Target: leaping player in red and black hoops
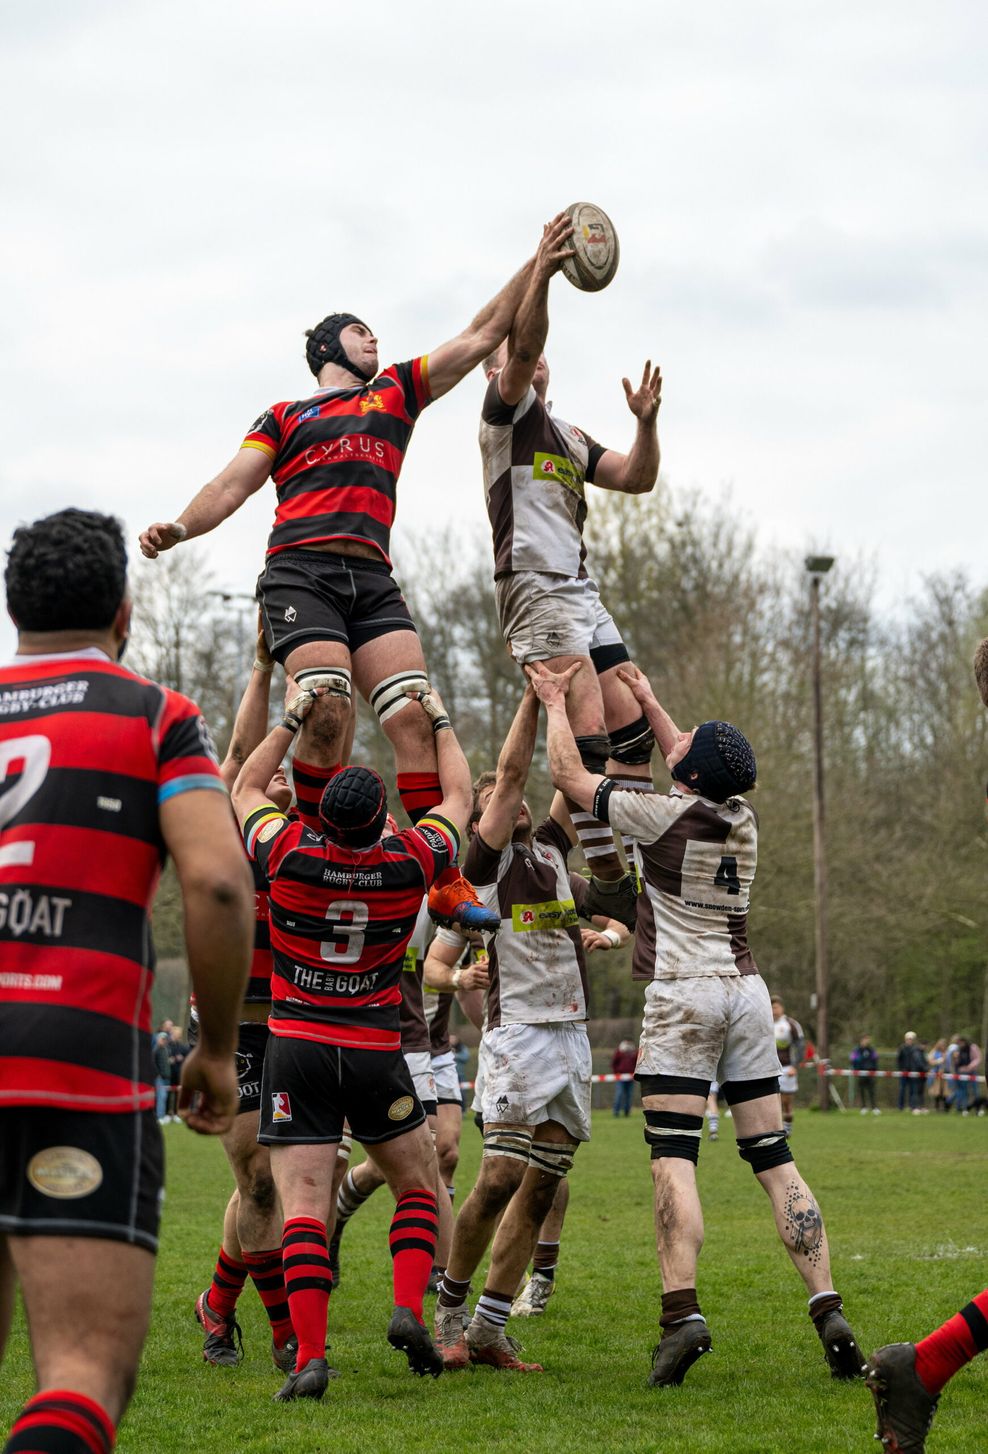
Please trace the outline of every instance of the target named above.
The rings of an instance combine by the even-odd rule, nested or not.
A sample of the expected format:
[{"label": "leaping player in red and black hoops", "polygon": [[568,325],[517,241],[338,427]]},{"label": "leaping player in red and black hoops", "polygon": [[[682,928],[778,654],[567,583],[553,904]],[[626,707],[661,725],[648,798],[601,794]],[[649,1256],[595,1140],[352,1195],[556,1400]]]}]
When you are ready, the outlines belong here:
[{"label": "leaping player in red and black hoops", "polygon": [[[274,404],[253,424],[235,458],[197,494],[176,521],[151,524],[139,537],[147,558],[216,528],[272,477],[278,490],[275,518],[257,591],[271,652],[300,686],[325,689],[301,731],[294,772],[298,810],[310,827],[318,827],[318,806],[323,788],[342,763],[341,747],[350,718],[351,679],[373,707],[394,749],[399,796],[413,824],[437,805],[441,794],[433,740],[423,713],[411,706],[408,691],[428,691],[427,669],[415,626],[392,572],[389,551],[398,477],[415,423],[424,408],[454,387],[506,336],[535,264],[532,258],[458,335],[429,354],[379,370],[378,342],[369,326],[351,313],[332,313],[307,334],[306,360],[319,386],[305,398]],[[439,922],[495,931],[494,919],[452,863],[430,893],[430,911]],[[561,213],[545,229],[538,255],[562,259],[573,225]]]},{"label": "leaping player in red and black hoops", "polygon": [[70,508],[16,531],[6,567],[7,606],[18,628],[18,655],[0,671],[0,1354],[9,1329],[15,1277],[26,1305],[38,1391],[21,1410],[5,1449],[47,1454],[109,1454],[133,1390],[149,1319],[163,1173],[162,1139],[154,1108],[150,1018],[154,960],[149,913],[166,852],[174,858],[183,898],[186,946],[199,1012],[200,1043],[184,1061],[179,1115],[197,1132],[223,1135],[232,1125],[238,1095],[234,1059],[237,1014],[247,981],[253,925],[250,878],[206,727],[193,702],[120,666],[130,625],[125,546],[119,521]]},{"label": "leaping player in red and black hoops", "polygon": [[328,1303],[332,1282],[327,1242],[334,1164],[346,1121],[387,1177],[397,1202],[390,1233],[395,1304],[387,1339],[406,1354],[413,1373],[438,1375],[444,1366],[421,1319],[423,1298],[433,1265],[439,1217],[435,1178],[418,1131],[426,1119],[400,1048],[399,1009],[405,951],[429,886],[454,862],[471,801],[469,768],[436,692],[424,693],[411,710],[422,714],[435,737],[441,800],[433,811],[404,832],[386,833],[387,797],[380,776],[363,766],[341,769],[324,788],[319,804],[319,832],[290,819],[266,798],[266,787],[322,688],[298,690],[291,682],[285,717],[246,761],[232,793],[249,854],[265,872],[269,886],[272,974],[271,1038],[263,1062],[259,1140],[270,1147],[271,1169],[284,1211],[283,1263],[291,1320],[298,1341],[297,1364],[276,1399],[322,1398],[330,1375],[325,1355]]}]

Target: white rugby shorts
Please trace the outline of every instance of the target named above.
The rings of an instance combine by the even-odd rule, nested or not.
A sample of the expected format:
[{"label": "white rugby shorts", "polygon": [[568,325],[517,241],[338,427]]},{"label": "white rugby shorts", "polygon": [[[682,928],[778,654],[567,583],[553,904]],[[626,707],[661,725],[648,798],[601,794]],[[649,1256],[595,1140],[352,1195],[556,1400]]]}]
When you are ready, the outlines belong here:
[{"label": "white rugby shorts", "polygon": [[798,1079],[796,1067],[791,1066],[780,1067],[779,1074],[779,1085],[781,1093],[789,1095],[796,1094],[798,1090]]},{"label": "white rugby shorts", "polygon": [[525,571],[503,577],[495,582],[495,598],[501,630],[514,658],[520,665],[563,655],[588,655],[592,648],[621,644],[622,639],[617,627],[601,601],[598,587],[592,579]]},{"label": "white rugby shorts", "polygon": [[539,1025],[512,1024],[488,1030],[484,1037],[484,1075],[481,1103],[484,1124],[503,1123],[535,1127],[551,1119],[561,1124],[577,1142],[590,1140],[592,1058],[585,1022],[564,1022]]},{"label": "white rugby shorts", "polygon": [[404,1052],[404,1058],[412,1079],[416,1096],[423,1105],[431,1104],[434,1109],[437,1099],[436,1084],[433,1072],[431,1055],[429,1051]]},{"label": "white rugby shorts", "polygon": [[638,1062],[636,1075],[670,1075],[726,1083],[778,1077],[779,1065],[770,1000],[766,985],[759,975],[735,976],[708,975],[653,980],[647,987]]},{"label": "white rugby shorts", "polygon": [[452,1050],[432,1058],[432,1068],[435,1082],[436,1098],[439,1103],[462,1103],[462,1096],[459,1080],[459,1073]]}]

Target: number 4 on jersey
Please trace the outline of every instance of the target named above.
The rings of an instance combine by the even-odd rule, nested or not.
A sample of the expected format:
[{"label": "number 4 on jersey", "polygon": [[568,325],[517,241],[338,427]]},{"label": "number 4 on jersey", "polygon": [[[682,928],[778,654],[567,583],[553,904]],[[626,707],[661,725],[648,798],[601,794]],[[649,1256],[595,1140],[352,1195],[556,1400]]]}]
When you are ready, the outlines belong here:
[{"label": "number 4 on jersey", "polygon": [[714,879],[715,886],[726,889],[728,894],[739,895],[741,891],[741,886],[737,866],[737,858],[733,855],[723,855]]}]

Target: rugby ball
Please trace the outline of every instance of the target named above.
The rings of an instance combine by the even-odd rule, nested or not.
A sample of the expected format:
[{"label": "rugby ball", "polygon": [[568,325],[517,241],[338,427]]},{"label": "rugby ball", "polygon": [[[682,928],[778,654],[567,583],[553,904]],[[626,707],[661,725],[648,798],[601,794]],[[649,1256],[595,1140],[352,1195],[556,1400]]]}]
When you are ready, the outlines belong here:
[{"label": "rugby ball", "polygon": [[585,291],[597,291],[606,287],[614,277],[619,263],[620,251],[617,234],[608,216],[599,207],[587,202],[578,202],[565,209],[573,224],[574,231],[567,245],[574,250],[574,256],[563,261],[561,271],[574,286]]}]

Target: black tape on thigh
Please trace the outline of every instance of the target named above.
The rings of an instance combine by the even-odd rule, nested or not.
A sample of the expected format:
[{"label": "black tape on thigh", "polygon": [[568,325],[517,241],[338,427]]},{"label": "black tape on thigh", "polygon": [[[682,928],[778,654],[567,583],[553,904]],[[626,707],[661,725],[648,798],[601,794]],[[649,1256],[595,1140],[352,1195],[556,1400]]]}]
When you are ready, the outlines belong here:
[{"label": "black tape on thigh", "polygon": [[703,1117],[668,1111],[645,1110],[645,1142],[650,1146],[652,1160],[667,1157],[689,1160],[695,1165],[698,1160]]},{"label": "black tape on thigh", "polygon": [[732,1106],[779,1093],[778,1077],[772,1076],[748,1081],[727,1081],[720,1088],[728,1105]]},{"label": "black tape on thigh", "polygon": [[709,1094],[711,1081],[670,1075],[636,1074],[635,1078],[639,1083],[642,1096],[657,1096],[680,1095],[699,1096],[705,1100]]},{"label": "black tape on thigh", "polygon": [[589,653],[591,661],[598,676],[602,675],[606,671],[630,661],[630,654],[623,641],[595,647],[591,646]]},{"label": "black tape on thigh", "polygon": [[737,1139],[738,1151],[741,1158],[748,1162],[756,1175],[775,1167],[793,1162],[793,1156],[783,1129],[763,1133],[759,1135]]},{"label": "black tape on thigh", "polygon": [[649,763],[655,743],[654,735],[646,717],[642,715],[638,720],[610,734],[610,758],[627,765],[639,765]]},{"label": "black tape on thigh", "polygon": [[606,734],[578,736],[575,739],[583,766],[591,773],[595,775],[604,775],[609,749],[609,740]]}]

